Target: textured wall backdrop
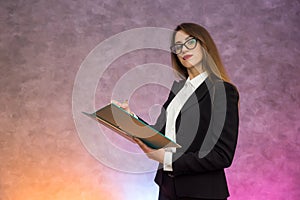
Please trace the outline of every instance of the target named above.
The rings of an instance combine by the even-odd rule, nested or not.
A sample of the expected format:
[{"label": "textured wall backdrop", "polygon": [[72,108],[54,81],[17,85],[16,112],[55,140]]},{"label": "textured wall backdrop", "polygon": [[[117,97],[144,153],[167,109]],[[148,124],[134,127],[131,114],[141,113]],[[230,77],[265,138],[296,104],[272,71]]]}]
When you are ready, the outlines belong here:
[{"label": "textured wall backdrop", "polygon": [[[1,74],[0,85],[0,200],[53,200],[80,199],[93,200],[119,199],[123,200],[140,199],[156,199],[158,188],[153,182],[154,173],[140,174],[123,173],[105,166],[90,155],[82,144],[77,134],[72,116],[72,96],[73,84],[80,65],[89,52],[100,42],[113,35],[129,29],[149,26],[171,28],[182,22],[194,22],[204,25],[212,35],[216,42],[224,62],[233,81],[240,91],[240,128],[238,145],[233,165],[226,171],[232,200],[258,200],[262,199],[279,200],[297,200],[300,195],[300,115],[299,57],[300,25],[300,0],[229,0],[225,1],[211,0],[159,0],[155,1],[119,0],[98,1],[94,0],[0,0],[0,70]],[[102,97],[112,91],[115,82],[127,71],[138,65],[153,62],[170,65],[169,53],[151,50],[146,50],[129,53],[116,60],[107,71],[97,90],[97,96]],[[134,111],[149,120],[148,109],[152,104],[163,104],[168,91],[154,85],[146,85],[155,94],[147,93],[140,88],[133,94],[130,104]],[[132,151],[139,151],[135,145],[121,141],[122,148],[128,148]],[[105,99],[97,98],[96,108],[109,102],[109,96]],[[162,79],[164,74],[158,74]]]}]

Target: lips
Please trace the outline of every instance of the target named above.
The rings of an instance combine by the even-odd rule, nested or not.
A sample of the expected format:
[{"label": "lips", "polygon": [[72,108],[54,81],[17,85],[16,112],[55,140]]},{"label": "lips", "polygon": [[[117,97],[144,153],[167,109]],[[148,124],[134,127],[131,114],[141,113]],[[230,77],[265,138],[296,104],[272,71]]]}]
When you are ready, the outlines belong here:
[{"label": "lips", "polygon": [[192,57],[192,55],[187,55],[183,56],[183,59],[186,60]]}]

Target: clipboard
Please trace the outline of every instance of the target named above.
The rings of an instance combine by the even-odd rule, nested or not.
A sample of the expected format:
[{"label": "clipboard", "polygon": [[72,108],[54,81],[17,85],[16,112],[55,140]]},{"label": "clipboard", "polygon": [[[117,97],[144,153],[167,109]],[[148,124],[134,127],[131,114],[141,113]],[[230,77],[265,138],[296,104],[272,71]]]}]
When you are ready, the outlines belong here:
[{"label": "clipboard", "polygon": [[93,113],[89,114],[90,113],[82,112],[82,113],[93,119],[112,130],[130,141],[135,143],[133,137],[139,138],[142,141],[148,146],[154,149],[157,149],[170,147],[181,148],[181,146],[155,129],[143,121],[137,118],[129,113],[125,110],[114,103],[111,103]]}]

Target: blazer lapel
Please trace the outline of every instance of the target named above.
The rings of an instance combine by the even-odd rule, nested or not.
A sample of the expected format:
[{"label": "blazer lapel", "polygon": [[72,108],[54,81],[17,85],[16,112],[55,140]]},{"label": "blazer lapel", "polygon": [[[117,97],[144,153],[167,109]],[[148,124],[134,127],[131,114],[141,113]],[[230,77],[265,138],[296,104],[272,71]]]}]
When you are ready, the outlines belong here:
[{"label": "blazer lapel", "polygon": [[179,82],[175,82],[174,88],[172,92],[176,95],[182,88],[184,85],[186,80],[180,80]]},{"label": "blazer lapel", "polygon": [[196,89],[194,93],[192,93],[192,94],[185,103],[181,110],[181,114],[182,113],[192,106],[200,101],[204,95],[205,95],[210,91],[211,91],[213,84],[210,79],[211,78],[206,78],[204,82]]},{"label": "blazer lapel", "polygon": [[185,83],[185,80],[180,80],[179,82],[175,81],[174,82],[174,83],[171,89],[172,95],[172,97],[168,100],[166,104],[164,106],[166,110],[168,106],[173,99],[180,90],[181,90]]}]

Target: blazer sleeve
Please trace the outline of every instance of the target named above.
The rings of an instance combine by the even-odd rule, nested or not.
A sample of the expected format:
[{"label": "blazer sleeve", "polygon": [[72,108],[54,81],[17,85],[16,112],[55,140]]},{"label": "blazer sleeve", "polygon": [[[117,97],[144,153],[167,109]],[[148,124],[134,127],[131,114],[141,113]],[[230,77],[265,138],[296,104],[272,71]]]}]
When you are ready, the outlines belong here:
[{"label": "blazer sleeve", "polygon": [[238,107],[239,95],[237,89],[233,85],[229,83],[223,82],[225,87],[221,87],[221,84],[215,84],[215,95],[212,109],[217,109],[224,104],[221,98],[218,97],[221,91],[225,88],[226,100],[226,111],[224,111],[225,115],[225,122],[222,123],[220,120],[216,120],[218,114],[218,110],[215,112],[216,116],[212,114],[213,126],[220,126],[222,127],[220,136],[215,144],[209,152],[204,157],[200,156],[200,146],[199,151],[195,152],[187,152],[180,155],[176,152],[173,156],[174,161],[173,164],[173,171],[174,175],[201,173],[209,171],[220,170],[228,167],[231,165],[236,147],[238,135],[239,118],[238,113]]}]

